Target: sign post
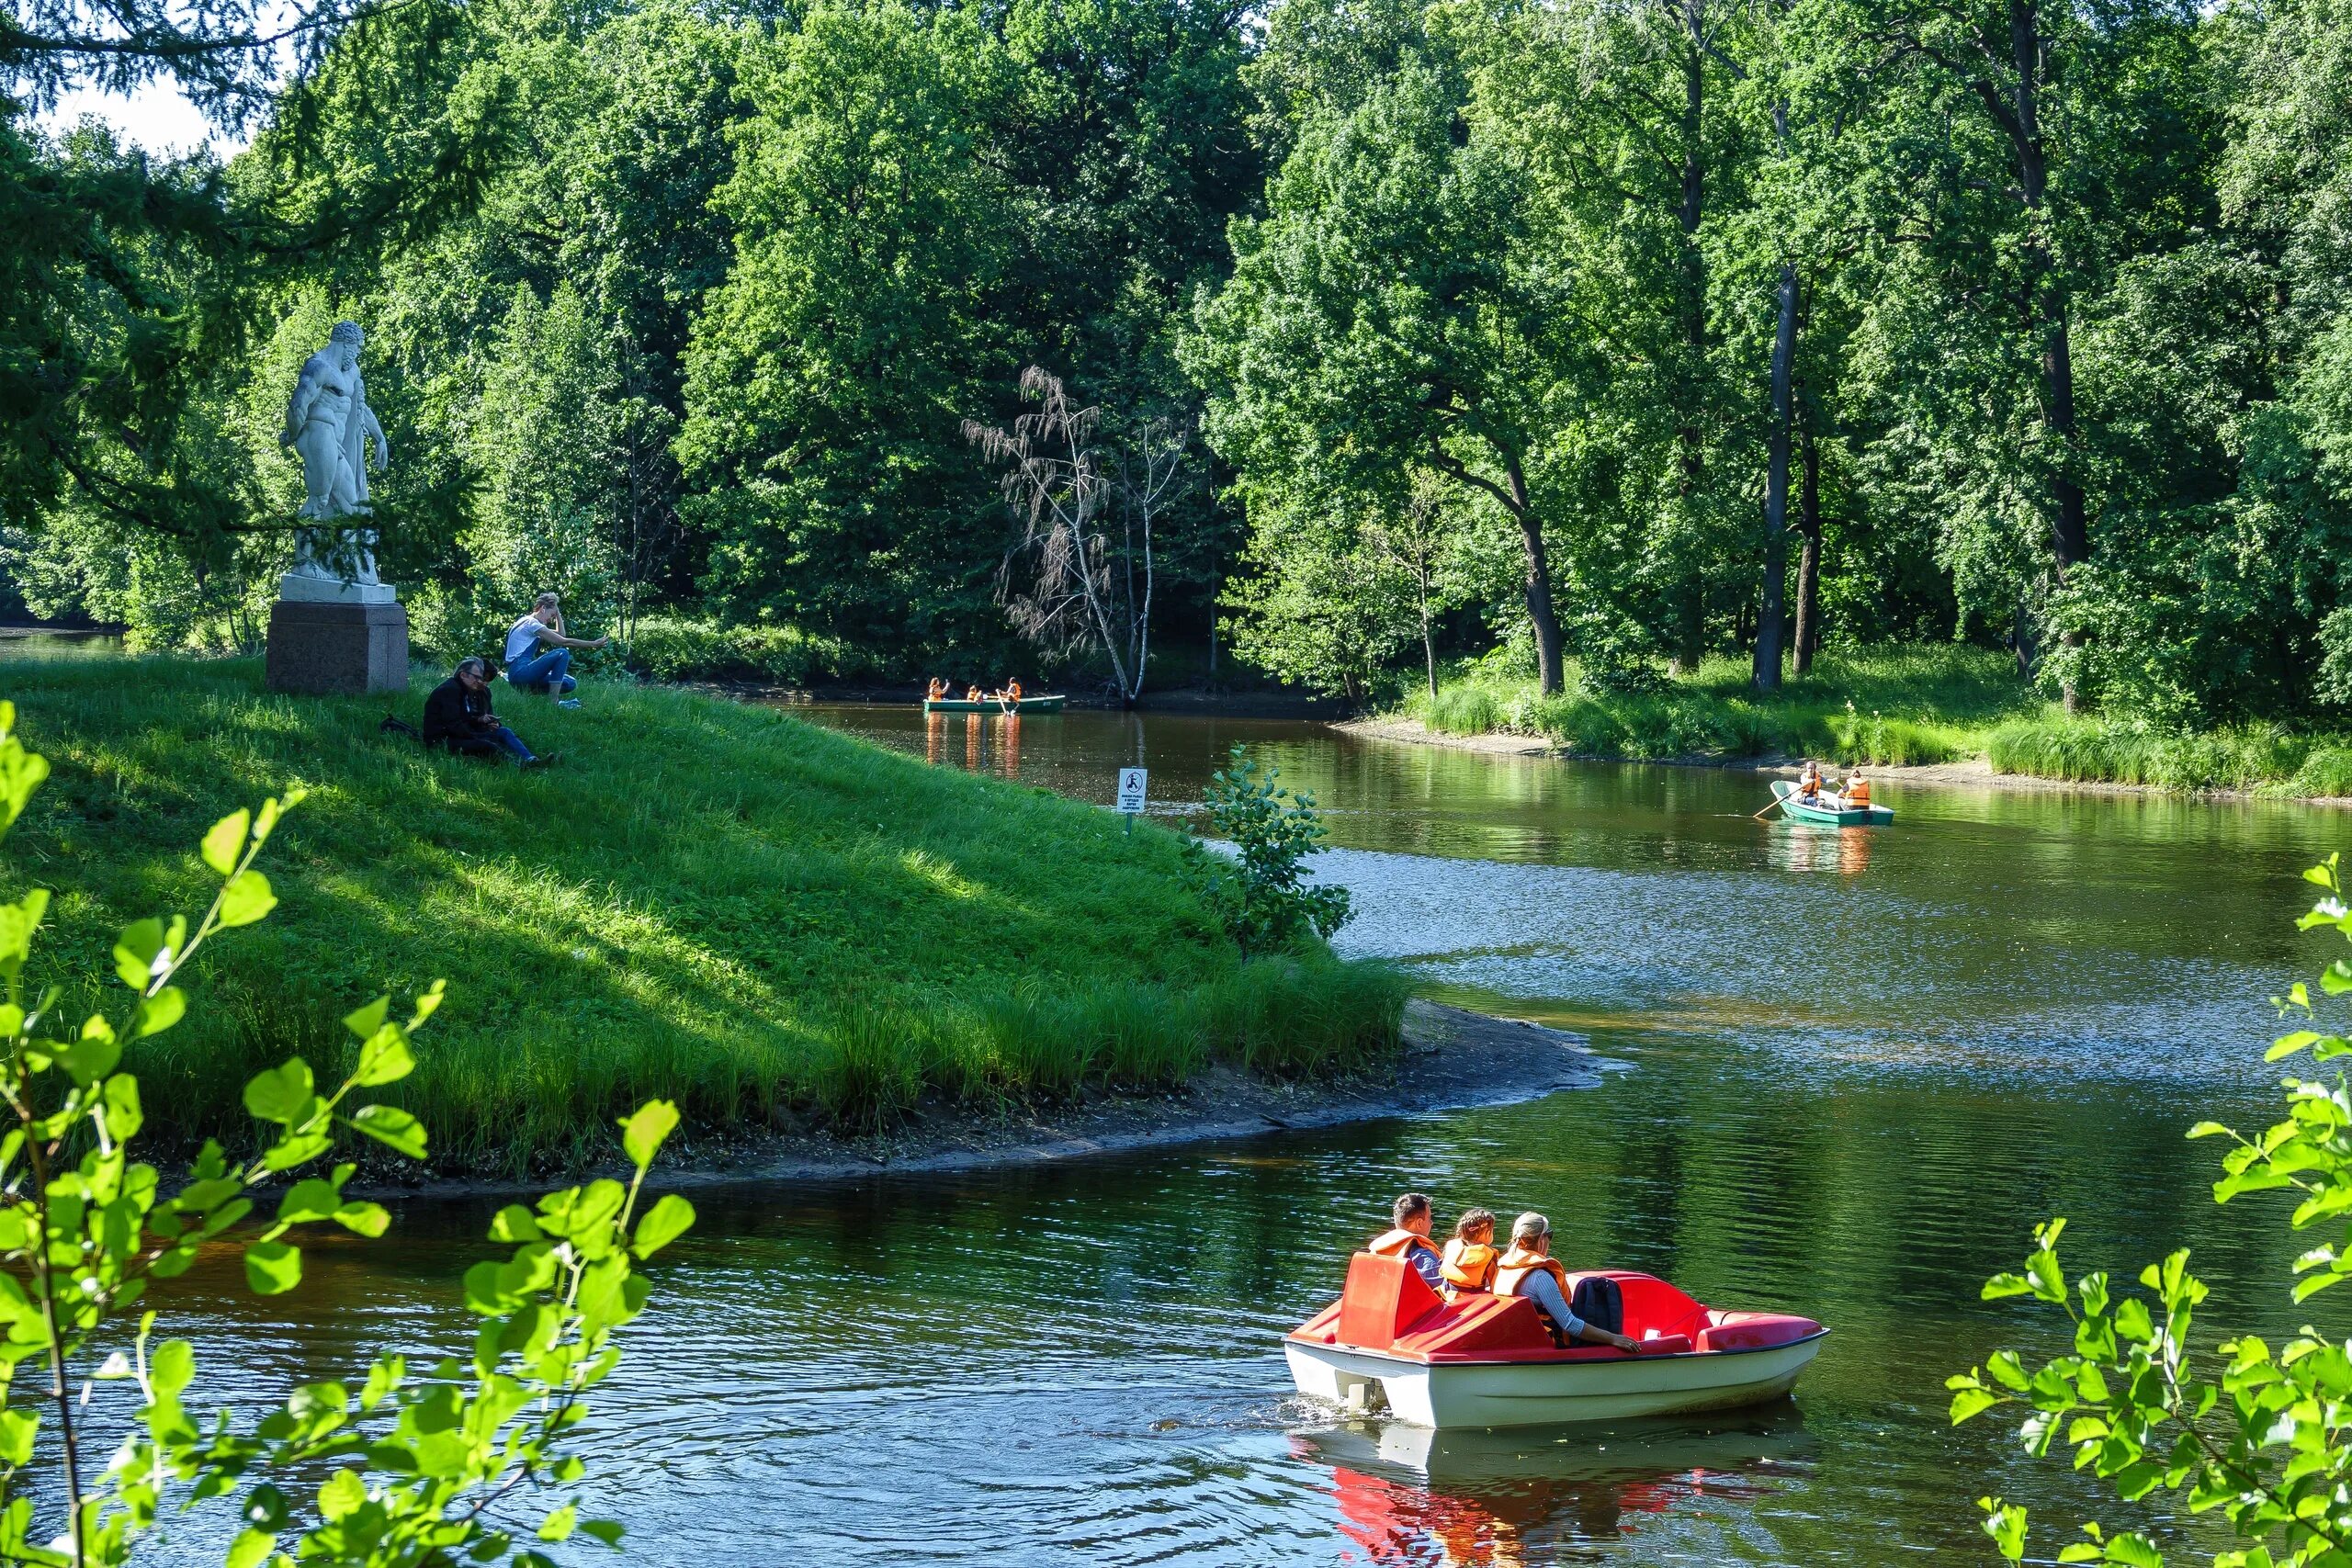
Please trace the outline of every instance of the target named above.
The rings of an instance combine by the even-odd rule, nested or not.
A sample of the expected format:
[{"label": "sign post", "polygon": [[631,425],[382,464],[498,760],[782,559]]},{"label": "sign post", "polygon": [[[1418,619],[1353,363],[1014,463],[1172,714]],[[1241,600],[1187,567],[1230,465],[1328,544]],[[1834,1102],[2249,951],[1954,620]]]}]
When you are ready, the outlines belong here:
[{"label": "sign post", "polygon": [[1125,831],[1131,836],[1134,818],[1144,811],[1147,790],[1148,771],[1140,767],[1121,768],[1118,778],[1115,808],[1125,818]]}]

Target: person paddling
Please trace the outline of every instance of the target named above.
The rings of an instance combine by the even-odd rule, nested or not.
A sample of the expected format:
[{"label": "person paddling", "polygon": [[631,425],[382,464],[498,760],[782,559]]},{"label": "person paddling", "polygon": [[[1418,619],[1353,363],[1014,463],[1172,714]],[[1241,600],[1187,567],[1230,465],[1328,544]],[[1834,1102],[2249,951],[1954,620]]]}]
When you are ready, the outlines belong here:
[{"label": "person paddling", "polygon": [[1818,761],[1807,760],[1798,784],[1798,798],[1804,804],[1814,804],[1817,802],[1822,792],[1823,781]]},{"label": "person paddling", "polygon": [[1626,1352],[1636,1349],[1635,1342],[1627,1336],[1583,1320],[1569,1307],[1566,1269],[1550,1257],[1551,1228],[1544,1215],[1532,1212],[1520,1214],[1513,1227],[1510,1249],[1498,1261],[1494,1291],[1499,1296],[1519,1296],[1531,1300],[1562,1345],[1579,1341],[1610,1345]]},{"label": "person paddling", "polygon": [[1442,1257],[1436,1245],[1430,1239],[1432,1227],[1431,1200],[1423,1194],[1409,1191],[1398,1197],[1392,1207],[1393,1228],[1370,1243],[1366,1249],[1378,1256],[1404,1258],[1433,1290],[1442,1290]]},{"label": "person paddling", "polygon": [[1500,1252],[1492,1244],[1497,1217],[1489,1211],[1475,1207],[1464,1212],[1458,1218],[1454,1235],[1445,1246],[1440,1269],[1449,1299],[1464,1292],[1491,1292]]}]

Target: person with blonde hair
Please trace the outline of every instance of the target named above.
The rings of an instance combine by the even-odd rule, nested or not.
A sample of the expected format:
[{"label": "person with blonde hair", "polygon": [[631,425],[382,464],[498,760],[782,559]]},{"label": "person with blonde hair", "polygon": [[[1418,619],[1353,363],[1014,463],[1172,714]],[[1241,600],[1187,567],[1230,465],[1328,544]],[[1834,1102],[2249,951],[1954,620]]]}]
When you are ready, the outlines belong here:
[{"label": "person with blonde hair", "polygon": [[1444,1247],[1441,1269],[1448,1299],[1465,1292],[1490,1293],[1501,1251],[1492,1245],[1497,1219],[1491,1211],[1473,1206],[1457,1218],[1454,1235]]},{"label": "person with blonde hair", "polygon": [[1625,1351],[1635,1350],[1635,1342],[1624,1334],[1584,1321],[1569,1306],[1566,1269],[1550,1256],[1552,1228],[1544,1215],[1532,1212],[1521,1213],[1513,1225],[1510,1248],[1498,1262],[1493,1291],[1499,1296],[1519,1296],[1531,1300],[1561,1345],[1580,1342],[1610,1345]]},{"label": "person with blonde hair", "polygon": [[602,649],[610,638],[580,639],[567,636],[557,593],[545,591],[537,596],[532,609],[510,627],[503,645],[507,681],[515,690],[543,690],[559,700],[559,705],[576,708],[578,702],[571,698],[578,681],[568,672],[572,650]]}]

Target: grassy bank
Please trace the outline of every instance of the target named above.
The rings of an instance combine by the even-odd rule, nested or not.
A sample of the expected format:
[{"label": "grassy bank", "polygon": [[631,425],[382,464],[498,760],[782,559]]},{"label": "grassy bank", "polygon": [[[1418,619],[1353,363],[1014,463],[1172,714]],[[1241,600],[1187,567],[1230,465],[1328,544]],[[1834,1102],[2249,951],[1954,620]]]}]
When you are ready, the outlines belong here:
[{"label": "grassy bank", "polygon": [[1435,698],[1418,692],[1405,710],[1434,730],[1453,735],[1504,731],[1541,736],[1578,755],[1644,760],[1811,755],[1841,761],[1904,764],[1944,761],[1982,752],[1994,726],[2043,706],[2018,679],[2007,655],[1950,645],[1824,654],[1804,677],[1790,679],[1770,697],[1752,691],[1746,661],[1712,658],[1693,676],[1664,680],[1657,690],[1616,692],[1595,688],[1573,665],[1563,694],[1541,697],[1532,682],[1503,682],[1474,675],[1442,683]]},{"label": "grassy bank", "polygon": [[864,1130],[933,1095],[983,1104],[1067,1096],[1094,1086],[1164,1087],[1216,1058],[1279,1075],[1367,1064],[1392,1049],[1406,987],[1393,972],[1322,958],[1242,963],[1182,877],[1176,835],[1148,829],[1125,839],[1107,813],[1037,791],[927,766],[765,710],[654,688],[589,686],[573,714],[500,690],[500,705],[537,749],[562,750],[561,766],[536,773],[436,755],[376,729],[389,705],[414,718],[421,699],[299,699],[264,694],[257,661],[7,665],[0,683],[19,706],[22,737],[56,769],[7,845],[8,877],[58,889],[39,979],[87,984],[121,923],[209,896],[193,847],[215,818],[299,779],[311,790],[266,854],[279,911],[199,955],[191,1021],[135,1054],[152,1118],[183,1137],[244,1127],[237,1094],[251,1073],[298,1052],[322,1068],[352,1044],[334,1021],[380,989],[402,997],[446,976],[451,997],[423,1037],[421,1068],[399,1093],[433,1130],[443,1166],[513,1172],[602,1153],[615,1117],[651,1095],[677,1099],[694,1124],[720,1133],[785,1123]]},{"label": "grassy bank", "polygon": [[1505,732],[1542,737],[1575,755],[1636,760],[1743,759],[1811,756],[1847,764],[1909,765],[1984,757],[1996,772],[2075,782],[2117,783],[2172,790],[2233,790],[2306,797],[2352,795],[2352,736],[2256,723],[2184,732],[2115,716],[2067,715],[2021,681],[2007,654],[1950,646],[1864,649],[1824,655],[1809,672],[1767,698],[1751,690],[1745,661],[1711,659],[1694,677],[1668,680],[1652,692],[1595,690],[1572,665],[1565,694],[1542,698],[1532,682],[1498,680],[1472,671],[1408,698],[1403,712],[1443,734]]}]

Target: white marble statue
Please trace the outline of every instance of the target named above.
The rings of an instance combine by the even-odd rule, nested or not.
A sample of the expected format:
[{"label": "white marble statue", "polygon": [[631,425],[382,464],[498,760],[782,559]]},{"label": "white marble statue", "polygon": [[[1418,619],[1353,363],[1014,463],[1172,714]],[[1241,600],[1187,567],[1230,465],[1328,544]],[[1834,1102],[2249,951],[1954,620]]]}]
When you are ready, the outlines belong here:
[{"label": "white marble statue", "polygon": [[[333,327],[328,344],[306,360],[288,402],[280,444],[295,450],[302,464],[307,500],[296,515],[316,523],[372,514],[368,502],[368,437],[374,440],[373,467],[380,472],[388,460],[389,446],[383,430],[367,403],[357,358],[365,336],[358,324],[345,321]],[[380,587],[372,553],[377,536],[370,530],[336,530],[326,561],[320,559],[321,528],[298,530],[296,564],[287,580]]]}]

